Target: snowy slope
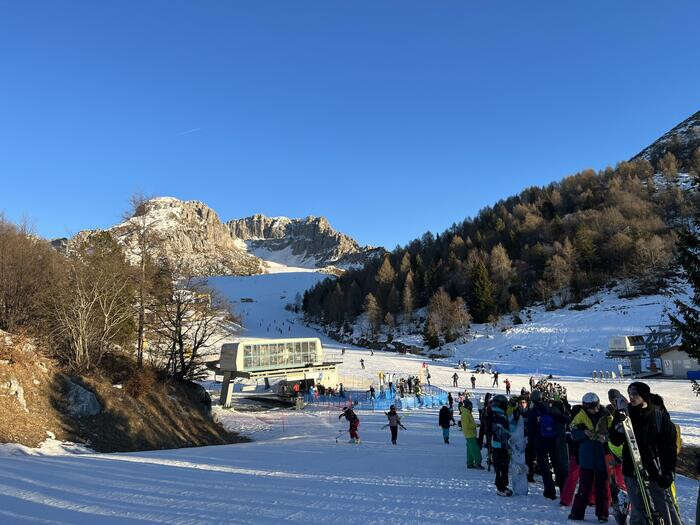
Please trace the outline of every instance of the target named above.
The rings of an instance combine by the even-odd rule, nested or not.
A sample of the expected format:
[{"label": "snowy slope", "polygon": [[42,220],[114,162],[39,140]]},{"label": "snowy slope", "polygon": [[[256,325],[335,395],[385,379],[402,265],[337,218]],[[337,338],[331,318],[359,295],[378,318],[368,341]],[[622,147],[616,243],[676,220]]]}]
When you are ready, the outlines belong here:
[{"label": "snowy slope", "polygon": [[[252,412],[225,410],[215,405],[215,414],[226,426],[252,436],[255,442],[236,445],[123,454],[64,454],[75,449],[65,445],[45,447],[40,456],[22,455],[36,452],[8,446],[0,454],[0,523],[174,523],[178,524],[311,522],[318,523],[407,523],[544,524],[565,523],[568,510],[543,497],[541,484],[531,485],[530,496],[505,499],[495,495],[492,472],[465,470],[465,449],[462,434],[453,430],[450,446],[442,443],[435,410],[417,410],[402,414],[407,431],[400,432],[398,447],[390,446],[383,413],[360,412],[362,445],[347,445],[346,425],[338,420],[336,407],[307,408],[303,411],[275,410]],[[284,309],[284,305],[324,276],[316,273],[292,273],[211,279],[210,283],[234,301],[247,322],[246,336],[320,335],[303,325],[298,317]],[[583,342],[586,323],[609,319],[610,330],[619,330],[623,320],[637,319],[628,325],[631,331],[653,313],[633,315],[628,307],[628,314],[601,309],[597,317],[583,318],[579,314],[594,315],[595,309],[569,314],[533,313],[532,328],[517,337],[530,337],[529,344],[545,350],[547,334],[567,331]],[[379,370],[415,375],[422,363],[420,358],[348,347],[339,373],[373,383]],[[663,394],[674,420],[682,425],[684,440],[700,443],[700,413],[686,381],[651,381],[653,390]],[[680,506],[686,523],[692,523],[698,482],[679,477],[677,483]],[[567,387],[573,402],[591,389],[603,397],[610,384],[593,383],[582,377],[565,377],[558,380]],[[528,374],[539,365],[523,352],[520,358],[508,357],[515,368],[529,373],[509,376],[516,392],[527,383]],[[453,360],[429,362],[433,384],[450,389]],[[492,390],[489,377],[479,374],[475,397]],[[322,337],[328,353],[340,358],[340,346]],[[459,371],[459,385],[467,384],[469,374]],[[640,302],[631,311],[649,309]],[[251,298],[254,302],[240,302],[241,298]],[[614,385],[624,390],[625,383]]]},{"label": "snowy slope", "polygon": [[[257,433],[255,442],[236,445],[124,454],[95,454],[47,457],[0,457],[0,523],[122,524],[171,523],[179,524],[236,523],[270,524],[285,521],[314,523],[527,524],[565,524],[568,509],[542,497],[540,484],[532,485],[530,496],[502,499],[494,493],[493,472],[466,470],[464,439],[454,428],[450,445],[443,445],[435,411],[412,412],[403,418],[407,431],[400,431],[398,447],[391,447],[383,414],[360,413],[362,445],[335,444],[335,436],[345,429],[333,412],[290,413],[283,431],[280,414],[267,414],[271,429]],[[677,480],[679,501],[686,523],[692,523],[698,482],[684,478]]]}]

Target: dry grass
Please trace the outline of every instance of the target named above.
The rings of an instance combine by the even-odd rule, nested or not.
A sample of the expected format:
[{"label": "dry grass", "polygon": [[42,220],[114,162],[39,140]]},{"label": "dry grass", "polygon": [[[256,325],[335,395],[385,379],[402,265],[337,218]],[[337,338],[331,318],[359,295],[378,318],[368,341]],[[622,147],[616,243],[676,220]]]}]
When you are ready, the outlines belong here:
[{"label": "dry grass", "polygon": [[0,337],[0,387],[9,384],[10,379],[16,379],[23,388],[28,412],[22,408],[16,397],[8,395],[8,388],[0,388],[0,442],[13,442],[35,447],[47,437],[47,431],[55,434],[57,439],[84,443],[97,451],[106,452],[146,450],[233,443],[247,440],[225,430],[207,416],[202,406],[192,399],[184,385],[166,383],[159,380],[153,370],[134,371],[130,359],[111,356],[105,363],[102,373],[70,379],[95,393],[103,408],[101,413],[93,417],[75,418],[68,415],[64,396],[67,378],[56,361],[40,355],[27,343],[14,338],[9,344]]}]

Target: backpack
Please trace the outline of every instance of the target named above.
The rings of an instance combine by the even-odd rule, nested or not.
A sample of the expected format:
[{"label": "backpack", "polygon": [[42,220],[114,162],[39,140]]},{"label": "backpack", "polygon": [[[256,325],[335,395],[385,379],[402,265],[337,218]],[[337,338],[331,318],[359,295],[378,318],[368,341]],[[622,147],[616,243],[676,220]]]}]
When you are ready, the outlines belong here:
[{"label": "backpack", "polygon": [[553,417],[549,413],[545,413],[540,415],[538,419],[539,429],[540,436],[544,438],[552,438],[556,436],[555,427],[555,422]]}]

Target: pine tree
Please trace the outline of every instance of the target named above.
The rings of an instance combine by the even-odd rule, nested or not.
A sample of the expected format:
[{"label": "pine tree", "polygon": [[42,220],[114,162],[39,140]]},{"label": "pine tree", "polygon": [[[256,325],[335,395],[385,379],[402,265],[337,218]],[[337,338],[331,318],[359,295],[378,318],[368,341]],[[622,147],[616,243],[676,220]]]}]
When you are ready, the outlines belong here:
[{"label": "pine tree", "polygon": [[368,293],[365,299],[364,304],[363,311],[367,317],[368,322],[373,336],[376,334],[381,324],[382,318],[382,310],[377,300],[372,293]]},{"label": "pine tree", "polygon": [[475,322],[480,323],[489,322],[495,313],[495,302],[493,296],[493,286],[489,278],[488,273],[482,260],[477,260],[473,265],[471,274],[472,288],[472,294],[470,298],[470,311]]},{"label": "pine tree", "polygon": [[[693,294],[690,305],[678,300],[675,303],[678,309],[678,316],[669,315],[673,325],[680,330],[682,337],[681,349],[687,352],[691,357],[700,358],[700,233],[700,213],[696,212],[689,228],[685,228],[679,232],[678,250],[679,254],[679,261],[685,272],[687,278],[693,289]],[[696,190],[700,190],[700,175],[694,174],[694,185]]]},{"label": "pine tree", "polygon": [[410,320],[412,317],[414,308],[413,287],[413,281],[412,274],[410,270],[406,277],[402,294],[402,310],[406,320]]},{"label": "pine tree", "polygon": [[440,345],[439,336],[438,330],[433,320],[429,316],[424,325],[423,337],[424,342],[430,349],[435,348]]}]

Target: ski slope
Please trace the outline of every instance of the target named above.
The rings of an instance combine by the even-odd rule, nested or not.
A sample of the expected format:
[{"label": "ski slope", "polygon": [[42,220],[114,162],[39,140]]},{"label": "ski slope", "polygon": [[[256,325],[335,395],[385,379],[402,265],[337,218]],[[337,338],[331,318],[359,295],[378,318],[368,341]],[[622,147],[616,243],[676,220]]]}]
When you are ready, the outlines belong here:
[{"label": "ski slope", "polygon": [[[494,493],[493,472],[466,470],[465,440],[455,426],[449,446],[443,443],[436,410],[418,410],[401,413],[406,430],[399,433],[398,446],[391,446],[383,414],[360,410],[362,445],[347,444],[347,423],[338,420],[338,407],[308,407],[304,410],[233,411],[214,406],[214,414],[227,427],[252,437],[254,442],[234,445],[122,454],[95,454],[68,444],[49,443],[37,450],[8,445],[0,448],[0,523],[104,524],[123,523],[171,523],[175,524],[312,522],[317,523],[389,523],[564,524],[570,510],[542,497],[541,483],[530,484],[530,495],[502,499]],[[621,302],[608,311],[603,300],[600,311],[591,309],[580,312],[536,312],[512,334],[498,331],[458,347],[456,358],[428,362],[432,384],[457,392],[451,385],[455,359],[466,359],[471,363],[487,361],[502,367],[499,388],[491,387],[491,377],[479,374],[472,395],[481,398],[487,391],[504,393],[504,379],[509,378],[516,393],[538,369],[549,372],[544,356],[550,345],[563,344],[541,334],[556,333],[559,342],[585,341],[593,331],[635,329],[659,313],[663,307]],[[379,370],[416,375],[425,358],[349,347],[341,357],[341,346],[301,322],[300,317],[283,308],[297,294],[327,276],[303,272],[213,279],[209,282],[231,300],[247,325],[243,337],[320,336],[330,357],[344,360],[338,372],[355,384],[375,384]],[[687,381],[652,380],[652,390],[663,395],[673,420],[681,425],[685,442],[700,444],[700,401],[692,395]],[[595,391],[604,399],[608,388],[626,389],[627,383],[594,383],[586,377],[591,363],[565,354],[567,375],[555,373],[557,381],[567,387],[571,402],[578,402],[586,391]],[[698,482],[680,476],[677,480],[678,498],[685,523],[693,523]],[[515,344],[529,345],[531,352],[511,352],[499,362],[496,355]],[[472,373],[458,371],[459,388],[466,386]]]},{"label": "ski slope", "polygon": [[[402,418],[407,431],[399,431],[398,446],[391,446],[384,415],[360,412],[362,445],[347,444],[346,424],[338,422],[335,411],[322,410],[298,413],[279,411],[241,417],[262,418],[264,424],[254,433],[255,442],[235,445],[124,454],[89,454],[39,457],[0,457],[0,523],[103,524],[171,523],[175,524],[238,523],[273,524],[281,521],[317,523],[524,524],[566,524],[569,510],[543,497],[541,484],[530,484],[530,495],[502,499],[494,493],[493,472],[466,470],[465,440],[455,426],[452,430],[450,445],[443,444],[435,410],[413,411]],[[679,477],[678,496],[685,523],[692,523],[698,482]],[[337,445],[334,438],[343,432]]]}]

